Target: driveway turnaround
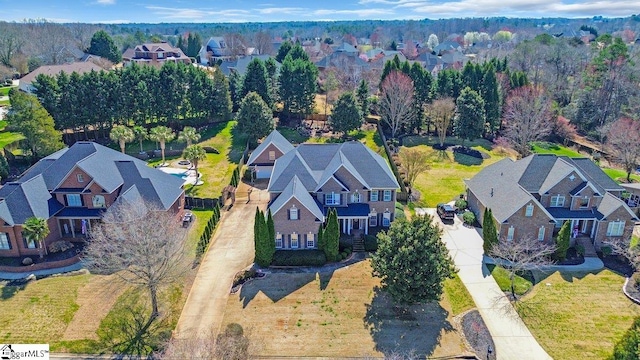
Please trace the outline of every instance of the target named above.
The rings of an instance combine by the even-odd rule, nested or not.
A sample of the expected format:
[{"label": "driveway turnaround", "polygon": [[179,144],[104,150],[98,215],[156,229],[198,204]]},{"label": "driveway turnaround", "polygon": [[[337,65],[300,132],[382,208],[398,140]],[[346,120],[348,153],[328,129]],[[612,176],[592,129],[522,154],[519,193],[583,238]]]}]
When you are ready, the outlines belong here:
[{"label": "driveway turnaround", "polygon": [[253,222],[257,205],[264,211],[270,195],[265,191],[254,188],[251,195],[251,201],[247,203],[247,197],[236,198],[235,204],[229,211],[224,214],[208,250],[204,256],[175,330],[175,338],[199,337],[218,334],[221,326],[234,275],[251,264],[254,257]]},{"label": "driveway turnaround", "polygon": [[427,209],[427,213],[431,214],[435,221],[439,222],[443,230],[443,239],[459,271],[458,275],[472,296],[477,308],[492,336],[495,346],[494,355],[498,359],[517,359],[524,360],[529,359],[542,360],[551,358],[535,339],[521,319],[505,295],[500,289],[483,262],[483,240],[475,229],[465,227],[456,216],[452,225],[442,224],[434,209]]}]

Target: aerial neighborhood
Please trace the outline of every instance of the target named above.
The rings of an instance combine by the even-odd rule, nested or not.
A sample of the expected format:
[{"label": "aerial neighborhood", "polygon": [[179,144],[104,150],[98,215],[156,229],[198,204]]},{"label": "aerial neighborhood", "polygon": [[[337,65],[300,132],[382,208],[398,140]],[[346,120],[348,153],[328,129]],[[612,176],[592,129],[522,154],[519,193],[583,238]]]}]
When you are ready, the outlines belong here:
[{"label": "aerial neighborhood", "polygon": [[[220,3],[207,10],[188,0],[180,10],[159,0],[153,6],[102,1],[69,9],[64,21],[59,4],[19,21],[11,16],[32,11],[19,4],[0,5],[0,286],[2,357],[14,358],[29,345],[58,356],[102,356],[171,359],[341,358],[419,359],[434,358],[511,359],[639,359],[640,325],[640,88],[636,78],[640,64],[640,9],[604,14],[526,11],[519,15],[457,12],[437,17],[438,6],[373,1],[347,2],[334,10],[306,7],[238,9]],[[410,9],[421,16],[414,19],[403,14]]]}]

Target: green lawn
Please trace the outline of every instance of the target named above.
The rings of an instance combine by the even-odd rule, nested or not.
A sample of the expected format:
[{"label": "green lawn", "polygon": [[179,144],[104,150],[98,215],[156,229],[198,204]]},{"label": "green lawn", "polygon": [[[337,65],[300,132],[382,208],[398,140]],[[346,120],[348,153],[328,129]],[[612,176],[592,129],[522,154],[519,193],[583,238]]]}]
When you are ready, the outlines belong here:
[{"label": "green lawn", "polygon": [[10,104],[10,100],[6,99],[8,100],[0,100],[0,106],[9,106]]},{"label": "green lawn", "polygon": [[8,96],[10,89],[15,88],[11,86],[7,86],[5,87],[0,87],[0,96]]},{"label": "green lawn", "polygon": [[0,134],[0,149],[2,149],[6,146],[11,144],[17,141],[24,139],[24,137],[21,133],[9,132],[1,131]]},{"label": "green lawn", "polygon": [[[603,167],[603,171],[610,177],[618,182],[626,182],[626,179],[627,175],[626,171],[620,169],[604,168]],[[640,182],[640,176],[636,173],[632,173],[631,177],[632,181],[636,182]]]},{"label": "green lawn", "polygon": [[[491,273],[501,290],[505,292],[511,292],[511,284],[508,271],[501,267],[490,264],[487,264],[487,267]],[[516,275],[514,281],[514,285],[515,291],[517,295],[523,295],[532,288],[533,284],[533,277],[530,272],[522,276]]]},{"label": "green lawn", "polygon": [[631,325],[634,318],[640,314],[640,307],[629,300],[621,291],[625,278],[606,269],[596,274],[561,274],[557,272],[542,280],[517,304],[517,309],[527,326],[541,345],[555,359],[605,359],[611,354],[614,345]]},{"label": "green lawn", "polygon": [[450,302],[453,316],[460,314],[468,310],[476,307],[474,301],[457,274],[453,279],[447,279],[444,283],[444,295],[448,300]]},{"label": "green lawn", "polygon": [[543,142],[536,142],[532,144],[532,152],[538,154],[554,154],[558,156],[577,157],[585,157],[585,155],[581,154],[576,151],[572,149],[555,143]]},{"label": "green lawn", "polygon": [[[413,186],[421,192],[420,206],[434,206],[438,203],[451,201],[466,191],[463,179],[471,178],[486,166],[502,159],[507,155],[492,149],[491,142],[480,139],[473,142],[465,142],[475,149],[489,155],[486,159],[478,159],[467,155],[455,154],[451,151],[436,150],[431,146],[437,143],[437,138],[411,136],[403,140],[403,146],[418,147],[428,154],[430,169],[418,176]],[[457,138],[447,138],[446,143],[451,144],[461,143]]]}]

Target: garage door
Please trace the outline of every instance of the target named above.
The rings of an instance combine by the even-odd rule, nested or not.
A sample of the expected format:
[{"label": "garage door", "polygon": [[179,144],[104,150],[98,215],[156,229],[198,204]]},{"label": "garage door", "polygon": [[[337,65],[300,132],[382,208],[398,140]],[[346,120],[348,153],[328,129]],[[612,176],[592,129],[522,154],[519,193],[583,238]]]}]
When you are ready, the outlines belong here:
[{"label": "garage door", "polygon": [[266,179],[270,178],[272,171],[272,167],[257,167],[256,172],[256,178],[259,179]]}]

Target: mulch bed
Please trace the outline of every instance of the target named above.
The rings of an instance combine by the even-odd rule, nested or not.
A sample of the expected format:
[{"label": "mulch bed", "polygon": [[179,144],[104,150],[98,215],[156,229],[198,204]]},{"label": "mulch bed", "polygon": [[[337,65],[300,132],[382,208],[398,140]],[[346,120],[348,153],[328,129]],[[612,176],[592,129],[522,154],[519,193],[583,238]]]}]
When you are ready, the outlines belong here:
[{"label": "mulch bed", "polygon": [[622,275],[629,277],[634,273],[633,269],[627,259],[622,256],[616,255],[611,255],[607,256],[599,256],[603,262],[605,267],[610,270]]},{"label": "mulch bed", "polygon": [[69,259],[81,253],[84,249],[85,243],[77,242],[73,242],[74,247],[62,252],[50,253],[42,259],[40,259],[39,255],[33,255],[1,259],[0,265],[5,266],[9,266],[20,267],[24,266],[21,262],[26,258],[31,258],[34,264],[38,264],[43,263],[59,261]]},{"label": "mulch bed", "polygon": [[558,261],[556,265],[579,265],[583,263],[584,263],[584,256],[580,254],[579,255],[574,247],[570,247],[567,251],[566,258],[562,261]]},{"label": "mulch bed", "polygon": [[[478,358],[485,360],[486,359],[495,359],[495,346],[490,333],[478,311],[479,310],[471,310],[464,314],[461,322],[463,333],[468,344],[472,347]],[[492,353],[488,358],[488,350],[490,346]]]}]

